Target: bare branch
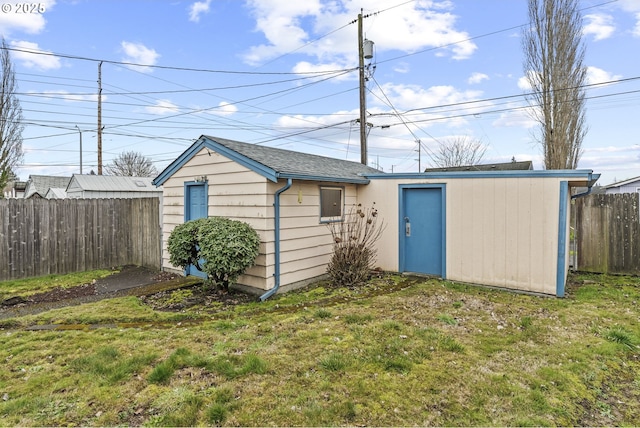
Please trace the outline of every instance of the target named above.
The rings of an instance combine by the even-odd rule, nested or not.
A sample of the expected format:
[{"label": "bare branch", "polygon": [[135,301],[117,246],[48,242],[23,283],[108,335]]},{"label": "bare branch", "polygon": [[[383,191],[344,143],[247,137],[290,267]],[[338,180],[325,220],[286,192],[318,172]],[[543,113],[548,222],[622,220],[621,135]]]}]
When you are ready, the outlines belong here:
[{"label": "bare branch", "polygon": [[150,159],[138,152],[132,151],[124,151],[109,164],[105,166],[105,171],[110,175],[137,177],[154,177],[159,173]]},{"label": "bare branch", "polygon": [[436,166],[442,168],[462,166],[472,165],[476,165],[480,163],[488,147],[482,141],[465,136],[458,136],[440,143],[439,147],[431,157]]}]

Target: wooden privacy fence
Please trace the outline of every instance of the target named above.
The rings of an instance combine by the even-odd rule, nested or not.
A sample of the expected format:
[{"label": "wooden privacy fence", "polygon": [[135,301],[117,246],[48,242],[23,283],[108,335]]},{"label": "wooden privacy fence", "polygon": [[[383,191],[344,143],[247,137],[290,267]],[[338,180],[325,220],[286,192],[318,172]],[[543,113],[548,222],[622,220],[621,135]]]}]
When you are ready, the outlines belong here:
[{"label": "wooden privacy fence", "polygon": [[160,206],[158,198],[140,198],[136,199],[18,199],[0,200],[0,281],[52,274],[60,274],[106,268],[131,264],[160,269],[161,249]]},{"label": "wooden privacy fence", "polygon": [[624,193],[622,194],[599,194],[575,199],[577,253],[577,270],[606,273],[640,274],[640,193]]}]

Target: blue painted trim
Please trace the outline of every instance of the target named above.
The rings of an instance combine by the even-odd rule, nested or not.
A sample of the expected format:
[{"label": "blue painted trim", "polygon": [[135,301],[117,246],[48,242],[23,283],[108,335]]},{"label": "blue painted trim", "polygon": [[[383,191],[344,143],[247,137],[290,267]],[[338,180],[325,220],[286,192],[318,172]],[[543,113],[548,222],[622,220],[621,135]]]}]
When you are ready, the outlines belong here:
[{"label": "blue painted trim", "polygon": [[593,170],[540,170],[536,171],[528,170],[519,170],[515,171],[475,171],[453,172],[437,172],[415,173],[367,174],[363,176],[369,179],[439,179],[462,178],[520,178],[543,177],[572,178],[585,180],[591,183],[599,177],[599,174],[593,174]]},{"label": "blue painted trim", "polygon": [[197,141],[179,156],[152,181],[152,184],[158,187],[162,185],[183,166],[204,148],[214,151],[255,172],[273,182],[277,182],[279,178],[307,180],[312,181],[335,182],[359,184],[368,184],[370,180],[364,177],[360,178],[345,178],[315,175],[311,175],[288,173],[280,173],[273,169],[264,165],[225,146],[206,136],[201,136]]},{"label": "blue painted trim", "polygon": [[184,182],[184,188],[183,192],[184,202],[184,221],[191,217],[190,213],[191,208],[188,202],[188,198],[189,194],[188,191],[188,187],[193,186],[204,185],[206,206],[208,207],[208,181],[201,182],[195,181]]},{"label": "blue painted trim", "polygon": [[178,170],[205,146],[202,137],[192,145],[179,156],[152,181],[152,184],[158,187],[162,185]]},{"label": "blue painted trim", "polygon": [[202,136],[205,142],[205,146],[210,149],[226,157],[255,172],[273,182],[277,182],[278,178],[277,172],[273,169],[268,167],[224,146],[205,136]]},{"label": "blue painted trim", "polygon": [[264,301],[276,293],[280,286],[280,277],[281,273],[280,268],[280,194],[289,189],[292,185],[292,179],[288,179],[286,184],[275,192],[274,197],[274,231],[275,261],[274,272],[275,282],[274,287],[259,297],[260,301]]},{"label": "blue painted trim", "polygon": [[287,178],[303,180],[312,181],[333,182],[355,184],[367,184],[371,181],[365,177],[359,178],[354,178],[334,177],[328,176],[310,175],[287,173],[278,173],[278,178]]},{"label": "blue painted trim", "polygon": [[270,180],[277,183],[277,176],[276,171],[263,165],[220,144],[202,135],[197,141],[179,156],[159,175],[151,183],[158,187],[162,185],[183,166],[204,148],[211,150],[224,156],[248,168]]},{"label": "blue painted trim", "polygon": [[560,297],[564,297],[566,276],[566,245],[568,209],[569,186],[567,181],[562,181],[560,184],[559,209],[558,240],[558,244],[556,286],[556,296]]},{"label": "blue painted trim", "polygon": [[[183,204],[184,208],[184,216],[183,221],[186,222],[191,216],[191,207],[188,200],[189,196],[189,187],[203,185],[204,183],[205,199],[205,203],[208,210],[208,182],[206,181],[204,182],[190,181],[184,183],[184,187],[183,194],[184,200]],[[207,274],[196,269],[192,269],[190,265],[185,268],[184,272],[185,276],[190,275],[196,276],[207,279]]]},{"label": "blue painted trim", "polygon": [[442,279],[446,279],[447,275],[446,266],[446,184],[444,183],[437,184],[425,183],[416,183],[412,184],[398,184],[399,206],[398,228],[399,238],[399,272],[405,272],[405,257],[404,250],[405,238],[404,225],[402,220],[405,216],[404,209],[405,190],[415,189],[436,188],[441,189],[441,207],[442,229],[441,233],[442,253],[442,260],[441,275]]}]

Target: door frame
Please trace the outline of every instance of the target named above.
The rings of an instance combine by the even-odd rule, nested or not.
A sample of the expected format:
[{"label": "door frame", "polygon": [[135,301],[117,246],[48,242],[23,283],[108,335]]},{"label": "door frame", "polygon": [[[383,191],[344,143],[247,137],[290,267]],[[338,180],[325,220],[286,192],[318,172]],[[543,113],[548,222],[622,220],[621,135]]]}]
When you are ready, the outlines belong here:
[{"label": "door frame", "polygon": [[[191,215],[190,192],[193,187],[200,186],[204,186],[204,191],[205,205],[208,211],[208,181],[190,181],[184,183],[184,217],[183,221],[186,222],[192,220]],[[197,276],[203,278],[208,278],[206,274],[193,267],[193,265],[190,265],[185,268],[185,275],[190,275]]]},{"label": "door frame", "polygon": [[441,275],[442,279],[446,279],[446,190],[446,183],[439,183],[435,184],[427,183],[416,183],[414,184],[399,184],[398,191],[399,198],[398,223],[399,249],[399,272],[405,272],[405,227],[403,219],[405,218],[405,211],[406,193],[413,189],[439,189],[441,198],[441,220],[442,224],[441,231]]}]

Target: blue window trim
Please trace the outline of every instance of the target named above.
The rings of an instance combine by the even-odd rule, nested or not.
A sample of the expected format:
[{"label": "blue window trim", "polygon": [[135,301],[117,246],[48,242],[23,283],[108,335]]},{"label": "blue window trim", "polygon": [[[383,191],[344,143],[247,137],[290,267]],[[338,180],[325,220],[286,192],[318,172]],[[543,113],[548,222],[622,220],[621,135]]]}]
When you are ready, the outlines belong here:
[{"label": "blue window trim", "polygon": [[442,279],[446,279],[447,275],[446,266],[446,183],[434,184],[417,183],[413,184],[398,184],[399,206],[398,228],[399,244],[399,272],[405,272],[405,256],[404,247],[405,241],[404,224],[402,220],[405,216],[404,208],[405,196],[405,190],[414,189],[441,189],[441,207],[442,211],[441,215],[442,221],[441,242],[442,254],[442,265],[441,269],[442,275]]},{"label": "blue window trim", "polygon": [[209,206],[208,201],[208,181],[201,182],[203,181],[190,181],[188,182],[184,182],[184,200],[183,204],[184,208],[184,216],[183,220],[185,223],[189,217],[190,219],[190,213],[191,215],[190,208],[191,208],[188,200],[189,192],[189,187],[194,186],[200,185],[204,185],[205,195],[205,202],[207,207]]},{"label": "blue window trim", "polygon": [[[320,201],[319,206],[319,223],[324,224],[344,221],[345,215],[345,186],[318,185],[319,193],[319,197]],[[337,217],[322,217],[322,188],[329,189],[340,189],[342,197],[341,206],[341,216]]]},{"label": "blue window trim", "polygon": [[[199,186],[204,185],[205,197],[205,202],[208,210],[208,181],[190,181],[184,183],[184,216],[183,220],[185,223],[189,217],[190,219],[190,205],[188,200],[189,192],[189,188],[195,186]],[[201,272],[196,269],[192,269],[191,265],[185,268],[184,273],[186,275],[192,275],[204,278],[208,277],[205,273]]]},{"label": "blue window trim", "polygon": [[564,297],[565,292],[566,272],[567,263],[566,256],[566,246],[568,209],[569,185],[567,181],[560,181],[559,210],[558,238],[557,259],[556,286],[556,297]]}]

